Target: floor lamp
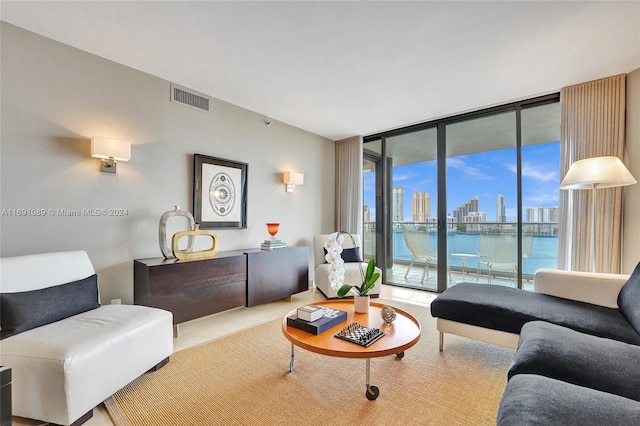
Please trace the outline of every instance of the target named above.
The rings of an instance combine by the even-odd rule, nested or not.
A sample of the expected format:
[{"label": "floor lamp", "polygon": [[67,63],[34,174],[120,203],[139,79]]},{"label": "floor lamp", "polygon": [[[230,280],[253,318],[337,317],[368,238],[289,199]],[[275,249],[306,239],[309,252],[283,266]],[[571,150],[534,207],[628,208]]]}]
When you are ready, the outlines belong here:
[{"label": "floor lamp", "polygon": [[591,257],[590,262],[591,272],[595,272],[595,218],[596,190],[602,188],[610,188],[631,185],[637,183],[636,179],[632,175],[619,158],[614,156],[606,156],[583,159],[576,161],[571,165],[560,186],[561,190],[582,190],[589,189],[592,191],[591,226],[590,255]]}]

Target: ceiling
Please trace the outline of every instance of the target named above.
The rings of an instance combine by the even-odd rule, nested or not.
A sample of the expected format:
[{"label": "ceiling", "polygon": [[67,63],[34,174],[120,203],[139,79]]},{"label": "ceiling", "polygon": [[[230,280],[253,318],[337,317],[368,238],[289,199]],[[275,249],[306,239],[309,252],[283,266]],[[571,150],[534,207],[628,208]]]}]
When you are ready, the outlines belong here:
[{"label": "ceiling", "polygon": [[1,1],[0,19],[17,26],[264,115],[265,119],[286,123],[334,140],[377,132],[494,105],[559,91],[561,87],[640,69],[640,2],[545,2],[502,2],[296,1],[292,2],[148,1],[28,1]]},{"label": "ceiling", "polygon": [[[515,110],[483,117],[446,125],[446,158],[482,152],[494,151],[509,148],[515,148],[516,140],[516,117]],[[422,130],[405,133],[387,138],[385,155],[393,159],[394,166],[430,161],[435,161],[437,157],[437,131],[435,126]],[[551,103],[522,110],[521,125],[522,146],[541,144],[560,140],[560,123],[561,109],[559,103]],[[367,143],[365,147],[369,151],[381,154],[381,143]]]}]

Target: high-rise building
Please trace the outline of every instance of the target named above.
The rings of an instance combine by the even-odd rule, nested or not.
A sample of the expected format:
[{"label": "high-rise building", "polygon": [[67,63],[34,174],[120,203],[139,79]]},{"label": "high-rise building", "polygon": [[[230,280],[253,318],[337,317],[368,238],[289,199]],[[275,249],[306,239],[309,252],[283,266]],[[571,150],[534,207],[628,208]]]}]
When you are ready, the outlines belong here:
[{"label": "high-rise building", "polygon": [[366,223],[371,222],[370,211],[369,207],[368,205],[364,205],[363,210],[363,221]]},{"label": "high-rise building", "polygon": [[541,213],[542,207],[528,207],[526,210],[526,222],[532,223],[535,222],[541,222]]},{"label": "high-rise building", "polygon": [[468,212],[470,213],[465,216],[464,221],[466,223],[483,223],[487,221],[486,216],[486,212]]},{"label": "high-rise building", "polygon": [[430,216],[430,193],[423,191],[418,191],[413,193],[412,200],[412,212],[413,222],[423,223],[427,222]]},{"label": "high-rise building", "polygon": [[504,196],[500,194],[498,194],[496,200],[496,222],[501,223],[505,223],[506,221],[506,210],[504,200]]},{"label": "high-rise building", "polygon": [[393,222],[404,222],[404,201],[403,188],[399,186],[393,187],[393,192],[392,194],[393,198],[392,202],[393,204],[393,208],[392,212]]},{"label": "high-rise building", "polygon": [[558,223],[558,205],[553,207],[528,207],[526,210],[526,222],[537,223]]},{"label": "high-rise building", "polygon": [[453,215],[456,222],[461,223],[465,222],[465,217],[469,215],[469,213],[474,212],[479,212],[479,199],[477,195],[471,199],[465,203],[454,210]]}]

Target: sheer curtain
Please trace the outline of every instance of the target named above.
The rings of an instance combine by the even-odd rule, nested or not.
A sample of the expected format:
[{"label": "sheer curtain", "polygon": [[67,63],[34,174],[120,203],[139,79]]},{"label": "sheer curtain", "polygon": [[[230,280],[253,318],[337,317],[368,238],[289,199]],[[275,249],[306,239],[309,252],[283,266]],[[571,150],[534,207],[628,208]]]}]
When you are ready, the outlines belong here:
[{"label": "sheer curtain", "polygon": [[362,235],[363,229],[363,200],[362,196],[363,154],[362,136],[357,136],[336,142],[336,216],[335,221],[337,230],[345,231]]},{"label": "sheer curtain", "polygon": [[[626,74],[615,76],[563,88],[561,92],[562,115],[561,120],[561,141],[560,168],[561,178],[565,175],[572,163],[580,159],[603,156],[618,156],[624,163],[625,139],[625,94]],[[558,269],[567,270],[590,271],[591,202],[592,192],[588,190],[578,190],[566,191],[560,190],[559,210]],[[597,189],[595,212],[595,272],[620,273],[621,257],[622,215],[622,188]]]}]

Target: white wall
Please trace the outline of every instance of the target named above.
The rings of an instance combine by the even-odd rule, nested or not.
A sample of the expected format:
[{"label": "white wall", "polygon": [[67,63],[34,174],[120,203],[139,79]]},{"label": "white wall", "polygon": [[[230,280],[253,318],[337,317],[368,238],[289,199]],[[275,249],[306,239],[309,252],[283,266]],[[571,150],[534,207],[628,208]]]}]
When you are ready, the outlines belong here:
[{"label": "white wall", "polygon": [[[640,183],[624,188],[623,254],[622,272],[630,274],[640,261]],[[627,152],[626,163],[633,176],[640,182],[640,68],[627,74],[626,144]]]},{"label": "white wall", "polygon": [[[114,298],[122,298],[124,303],[133,303],[133,259],[161,256],[158,240],[159,217],[176,204],[192,211],[193,154],[198,153],[248,163],[248,227],[242,230],[217,230],[221,250],[257,247],[267,236],[265,222],[281,222],[279,237],[292,245],[311,245],[313,235],[332,231],[334,226],[334,176],[335,150],[333,141],[275,121],[267,128],[263,116],[215,99],[208,113],[170,102],[170,82],[129,68],[28,32],[6,23],[1,23],[1,86],[0,207],[4,212],[0,220],[0,256],[9,256],[51,251],[82,249],[87,251],[98,273],[103,304]],[[119,163],[117,175],[100,173],[98,160],[90,158],[90,139],[94,134],[133,142],[132,157],[128,163]],[[126,209],[128,213],[122,217],[11,216],[11,209]],[[280,173],[286,170],[304,172],[305,182],[292,193],[285,193]]]}]

